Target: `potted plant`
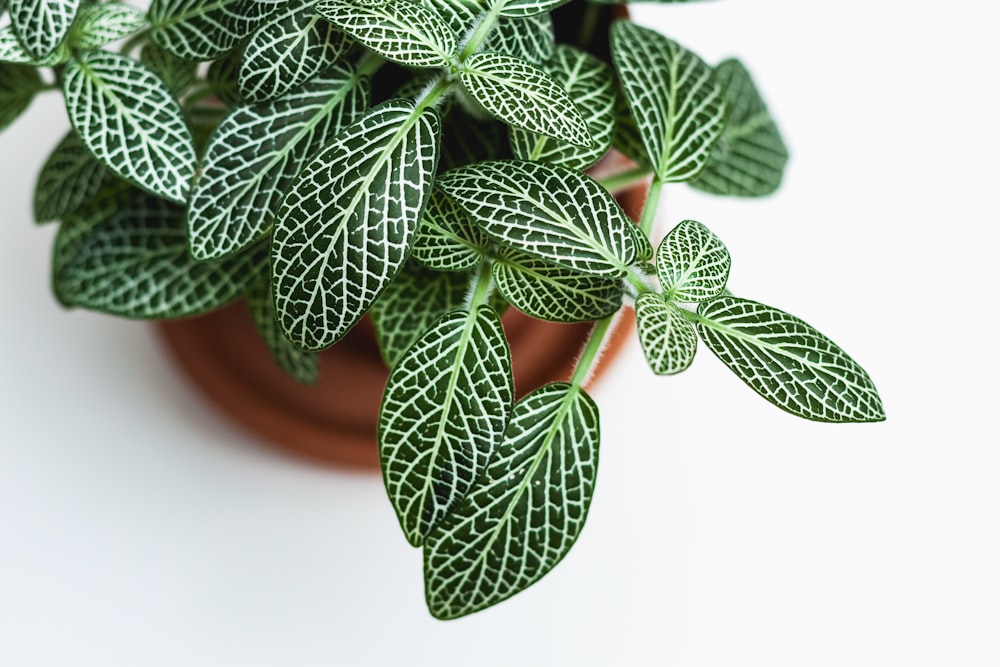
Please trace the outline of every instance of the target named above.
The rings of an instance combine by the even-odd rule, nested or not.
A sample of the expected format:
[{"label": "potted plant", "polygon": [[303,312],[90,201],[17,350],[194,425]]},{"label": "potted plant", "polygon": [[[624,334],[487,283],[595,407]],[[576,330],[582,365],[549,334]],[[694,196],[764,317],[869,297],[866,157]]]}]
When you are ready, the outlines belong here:
[{"label": "potted plant", "polygon": [[[654,374],[673,375],[688,367],[701,343],[762,397],[794,415],[823,422],[860,422],[884,419],[881,401],[868,374],[833,342],[792,314],[727,292],[730,258],[724,243],[699,221],[683,220],[654,245],[654,218],[663,185],[679,181],[721,195],[757,197],[777,189],[788,155],[747,69],[733,59],[712,67],[677,42],[621,18],[608,25],[612,7],[602,2],[548,0],[152,0],[146,12],[121,3],[61,0],[0,0],[0,127],[6,126],[43,90],[62,93],[73,130],[57,146],[39,175],[34,206],[39,221],[61,220],[52,258],[53,291],[62,303],[138,319],[188,318],[245,297],[262,338],[281,367],[302,383],[318,378],[317,352],[339,344],[367,313],[390,373],[378,415],[378,449],[385,485],[407,541],[424,550],[426,602],[436,618],[456,618],[496,604],[537,581],[565,556],[585,523],[596,479],[600,435],[598,411],[585,384],[621,312],[634,309],[640,343]],[[593,323],[571,375],[515,399],[510,350],[500,315],[508,306],[543,320]],[[648,179],[648,196],[636,225],[626,216],[611,192]],[[590,171],[613,147],[630,159]]]}]

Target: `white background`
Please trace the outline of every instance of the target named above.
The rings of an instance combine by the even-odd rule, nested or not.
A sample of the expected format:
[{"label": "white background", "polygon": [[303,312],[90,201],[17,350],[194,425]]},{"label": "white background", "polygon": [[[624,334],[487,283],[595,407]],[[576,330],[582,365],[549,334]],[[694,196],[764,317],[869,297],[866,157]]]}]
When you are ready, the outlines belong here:
[{"label": "white background", "polygon": [[755,74],[794,154],[780,195],[760,201],[719,200],[676,186],[667,189],[662,223],[697,218],[722,236],[734,258],[731,286],[736,293],[784,308],[830,335],[867,368],[883,394],[889,419],[884,424],[835,426],[798,421],[760,400],[703,348],[690,371],[676,378],[653,378],[634,343],[596,392],[604,427],[599,483],[588,525],[571,555],[539,585],[494,609],[457,622],[434,622],[423,607],[420,554],[405,544],[377,476],[316,469],[255,445],[206,407],[168,365],[146,325],[57,308],[47,289],[48,250],[54,229],[33,226],[28,205],[35,173],[67,125],[57,96],[41,99],[0,140],[0,618],[0,665],[35,666],[507,665],[842,666],[1000,665],[1000,575],[996,333],[997,153],[995,19],[984,3],[735,1],[641,7],[634,14],[713,62],[737,54]]}]

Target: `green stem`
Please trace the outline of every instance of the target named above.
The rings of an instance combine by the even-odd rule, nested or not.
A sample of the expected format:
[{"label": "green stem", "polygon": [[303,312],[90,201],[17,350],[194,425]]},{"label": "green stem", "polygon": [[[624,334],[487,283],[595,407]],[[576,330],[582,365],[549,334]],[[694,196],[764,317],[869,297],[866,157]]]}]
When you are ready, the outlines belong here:
[{"label": "green stem", "polygon": [[131,36],[123,45],[120,50],[121,54],[126,55],[137,46],[147,40],[150,32],[150,28],[145,28]]},{"label": "green stem", "polygon": [[487,260],[482,263],[478,269],[478,274],[475,286],[470,292],[466,300],[466,309],[471,312],[480,305],[486,303],[493,286],[491,262]]},{"label": "green stem", "polygon": [[581,21],[581,26],[577,38],[577,46],[582,49],[586,50],[593,38],[596,31],[602,8],[600,4],[588,4]]},{"label": "green stem", "polygon": [[594,327],[590,333],[588,340],[577,362],[570,384],[581,390],[592,373],[595,362],[599,359],[600,353],[604,346],[608,335],[613,329],[613,324],[617,321],[618,312],[610,316],[596,322]]},{"label": "green stem", "polygon": [[640,166],[619,172],[603,178],[597,179],[597,182],[608,191],[613,193],[645,180],[649,177],[652,172],[650,168]]},{"label": "green stem", "polygon": [[463,62],[470,56],[477,51],[494,27],[500,16],[500,12],[505,8],[508,0],[496,0],[493,5],[477,26],[459,55],[459,61]]},{"label": "green stem", "polygon": [[651,233],[664,183],[655,175],[650,183],[648,195],[645,203],[640,221],[640,228],[644,234],[648,237]]}]

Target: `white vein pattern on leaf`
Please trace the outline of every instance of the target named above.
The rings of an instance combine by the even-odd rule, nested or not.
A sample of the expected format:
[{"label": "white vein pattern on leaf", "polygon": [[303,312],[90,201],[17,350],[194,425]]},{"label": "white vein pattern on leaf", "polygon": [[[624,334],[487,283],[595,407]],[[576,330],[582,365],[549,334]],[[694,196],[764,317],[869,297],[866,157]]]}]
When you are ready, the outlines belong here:
[{"label": "white vein pattern on leaf", "polygon": [[685,319],[679,308],[673,304],[665,302],[659,295],[651,292],[645,292],[638,297],[635,308],[639,338],[645,355],[651,368],[656,374],[665,375],[678,373],[686,369],[692,363],[697,347],[697,334],[693,325]]},{"label": "white vein pattern on leaf", "polygon": [[80,4],[80,0],[11,0],[8,9],[12,27],[29,56],[34,60],[41,60],[53,53],[64,39],[69,31]]},{"label": "white vein pattern on leaf", "polygon": [[480,50],[485,51],[493,51],[520,58],[539,66],[552,58],[555,48],[555,36],[551,16],[543,13],[525,19],[505,17],[499,19]]},{"label": "white vein pattern on leaf", "polygon": [[731,262],[728,250],[718,237],[702,224],[692,220],[684,220],[670,231],[657,250],[657,272],[664,291],[673,301],[692,302],[708,300],[722,293],[728,280]]},{"label": "white vein pattern on leaf", "polygon": [[475,267],[482,261],[488,241],[482,231],[478,229],[459,207],[436,188],[432,193],[418,229],[413,248],[413,258],[425,266],[440,271],[464,271]]},{"label": "white vein pattern on leaf", "polygon": [[155,42],[178,57],[190,60],[210,60],[227,53],[242,39],[250,34],[254,27],[272,11],[281,6],[285,0],[256,0],[248,2],[244,0],[152,0],[148,15],[152,27],[151,36]]}]

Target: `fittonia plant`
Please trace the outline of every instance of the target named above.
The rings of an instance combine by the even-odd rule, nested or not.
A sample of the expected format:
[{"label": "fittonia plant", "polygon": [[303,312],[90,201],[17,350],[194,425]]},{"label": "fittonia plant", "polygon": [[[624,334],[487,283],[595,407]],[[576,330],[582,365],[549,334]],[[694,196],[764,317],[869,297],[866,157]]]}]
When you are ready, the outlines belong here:
[{"label": "fittonia plant", "polygon": [[[751,388],[791,414],[819,421],[856,422],[883,420],[881,401],[867,373],[830,340],[798,318],[725,290],[731,262],[726,247],[705,225],[688,219],[676,225],[654,251],[649,238],[663,184],[682,181],[721,195],[764,196],[778,187],[787,156],[782,140],[746,69],[734,59],[712,67],[679,43],[623,19],[610,23],[610,41],[597,31],[612,10],[598,2],[543,0],[152,0],[147,12],[116,2],[77,0],[0,0],[0,127],[10,124],[42,90],[61,91],[73,130],[57,144],[38,180],[34,206],[38,221],[61,220],[53,257],[53,290],[63,303],[134,318],[169,318],[199,314],[244,296],[276,361],[303,383],[317,378],[316,351],[335,344],[368,312],[391,373],[381,406],[378,439],[385,484],[407,541],[423,549],[427,604],[437,618],[455,618],[498,603],[537,581],[565,556],[585,523],[596,479],[600,435],[597,407],[582,387],[619,310],[635,307],[640,342],[654,373],[670,376],[690,366],[699,340]],[[509,351],[499,313],[508,304],[542,320],[596,322],[570,381],[548,384],[515,402]],[[650,177],[648,200],[638,225],[628,220],[610,191]],[[598,181],[584,173],[614,146],[635,163]]]}]

